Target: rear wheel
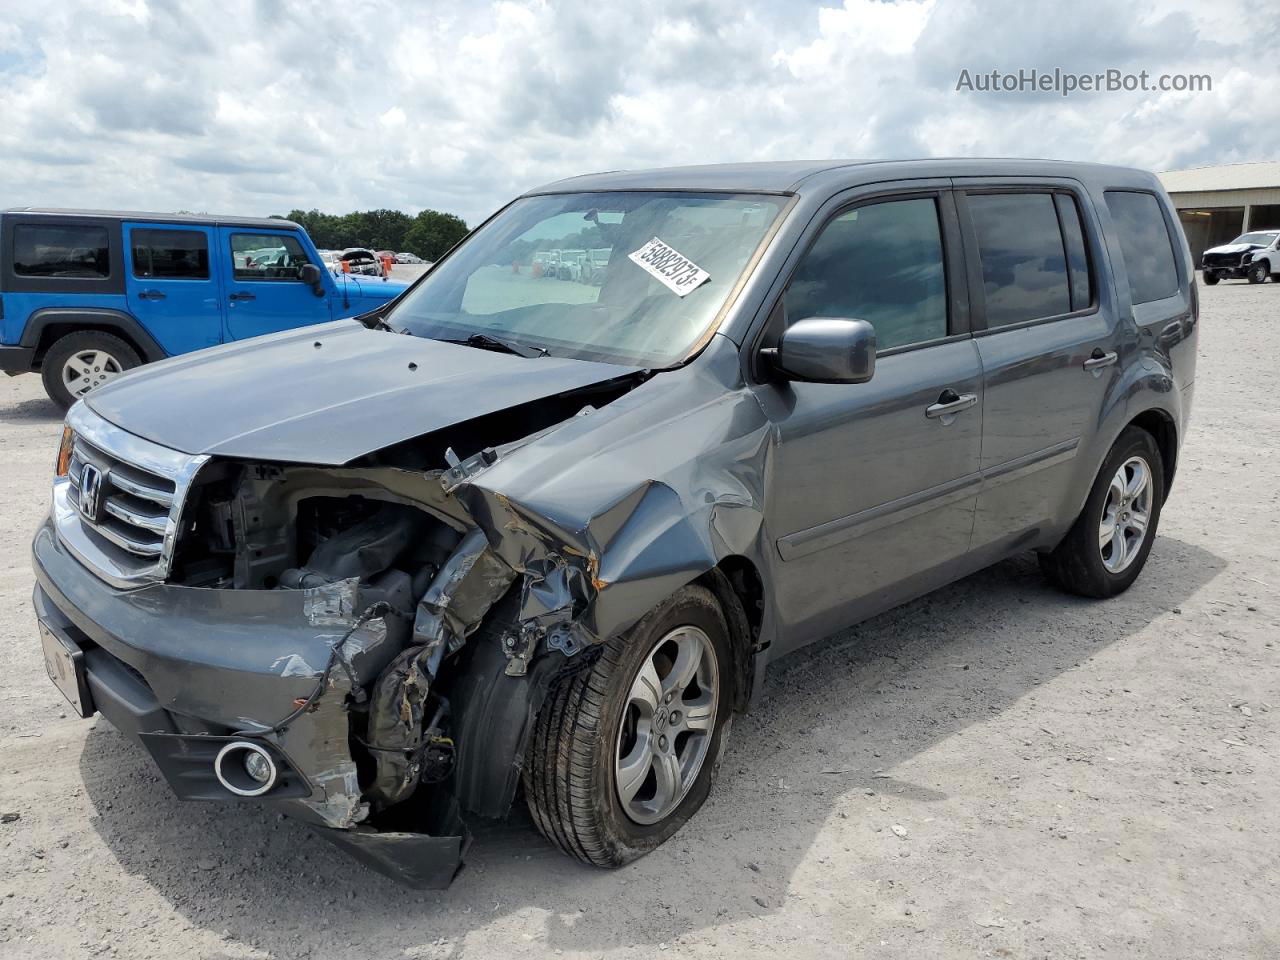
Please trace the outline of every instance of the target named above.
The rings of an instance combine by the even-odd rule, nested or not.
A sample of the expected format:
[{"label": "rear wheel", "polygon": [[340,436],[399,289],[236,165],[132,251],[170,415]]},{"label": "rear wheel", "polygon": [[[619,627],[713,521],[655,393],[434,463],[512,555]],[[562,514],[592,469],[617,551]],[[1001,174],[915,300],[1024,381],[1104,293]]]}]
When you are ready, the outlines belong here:
[{"label": "rear wheel", "polygon": [[704,803],[714,779],[732,708],[728,632],[723,614],[712,593],[698,586],[687,586],[662,603],[625,636],[606,643],[594,663],[561,679],[551,691],[540,713],[523,770],[525,794],[533,819],[544,836],[566,853],[599,867],[618,867],[648,853],[676,832]]},{"label": "rear wheel", "polygon": [[43,357],[41,370],[43,384],[49,397],[63,409],[70,407],[77,399],[126,371],[141,364],[141,359],[135,350],[119,337],[100,331],[82,331],[66,335],[55,341]]},{"label": "rear wheel", "polygon": [[1264,283],[1269,278],[1270,274],[1269,266],[1266,261],[1261,261],[1251,265],[1248,269],[1247,276],[1248,282],[1252,284]]},{"label": "rear wheel", "polygon": [[1121,434],[1102,466],[1083,509],[1067,536],[1052,552],[1040,554],[1041,567],[1050,580],[1066,590],[1086,597],[1104,598],[1126,591],[1141,572],[1153,544],[1164,494],[1162,458],[1154,438],[1144,430],[1131,426]]}]

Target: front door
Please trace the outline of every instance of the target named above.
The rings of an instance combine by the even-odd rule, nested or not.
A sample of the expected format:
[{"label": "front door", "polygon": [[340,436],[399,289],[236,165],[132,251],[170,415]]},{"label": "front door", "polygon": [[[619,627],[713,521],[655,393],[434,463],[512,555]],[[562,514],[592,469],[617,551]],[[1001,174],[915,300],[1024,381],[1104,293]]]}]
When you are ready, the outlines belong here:
[{"label": "front door", "polygon": [[775,573],[780,620],[787,625],[780,653],[952,579],[968,549],[978,487],[982,416],[981,368],[976,348],[964,329],[964,278],[956,258],[960,238],[948,191],[938,190],[875,199],[835,211],[797,264],[782,298],[785,325],[813,315],[862,319],[875,326],[878,362],[871,381],[854,385],[787,383],[762,387],[761,400],[775,422],[779,437],[766,517],[780,558]]},{"label": "front door", "polygon": [[237,340],[332,320],[328,293],[317,296],[314,289],[298,277],[299,268],[311,260],[294,232],[220,227],[221,246],[226,253],[225,280],[227,312],[226,331],[228,340]]},{"label": "front door", "polygon": [[167,354],[174,355],[222,343],[223,303],[217,269],[217,258],[212,227],[161,224],[125,223],[123,227],[126,253],[126,287],[129,309]]}]

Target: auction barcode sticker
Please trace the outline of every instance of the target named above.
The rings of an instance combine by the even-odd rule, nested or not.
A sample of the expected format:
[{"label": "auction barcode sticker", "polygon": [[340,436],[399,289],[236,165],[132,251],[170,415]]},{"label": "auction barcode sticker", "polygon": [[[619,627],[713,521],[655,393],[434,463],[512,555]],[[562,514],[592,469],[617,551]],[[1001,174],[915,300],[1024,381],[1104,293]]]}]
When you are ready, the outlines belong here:
[{"label": "auction barcode sticker", "polygon": [[702,269],[659,239],[654,237],[638,250],[628,255],[629,259],[635,263],[679,296],[683,297],[709,279],[709,273]]}]

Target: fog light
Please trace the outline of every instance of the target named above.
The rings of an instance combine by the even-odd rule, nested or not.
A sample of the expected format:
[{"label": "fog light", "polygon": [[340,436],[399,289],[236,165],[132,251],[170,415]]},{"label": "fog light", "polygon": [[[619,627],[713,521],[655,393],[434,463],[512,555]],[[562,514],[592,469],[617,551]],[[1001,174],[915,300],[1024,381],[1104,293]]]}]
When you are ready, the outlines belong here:
[{"label": "fog light", "polygon": [[220,784],[234,794],[244,797],[255,797],[263,795],[275,786],[279,776],[279,771],[267,750],[259,744],[248,741],[232,741],[223,746],[214,760],[214,772]]},{"label": "fog light", "polygon": [[271,780],[274,772],[271,764],[263,754],[255,752],[246,752],[244,759],[244,767],[249,776],[258,782],[265,783]]}]

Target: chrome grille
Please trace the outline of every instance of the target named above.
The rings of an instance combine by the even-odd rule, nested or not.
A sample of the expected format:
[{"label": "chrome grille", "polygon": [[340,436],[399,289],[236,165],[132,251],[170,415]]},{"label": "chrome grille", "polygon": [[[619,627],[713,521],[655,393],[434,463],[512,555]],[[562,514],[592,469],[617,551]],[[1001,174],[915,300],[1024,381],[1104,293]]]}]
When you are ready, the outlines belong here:
[{"label": "chrome grille", "polygon": [[101,577],[124,588],[165,579],[168,573],[185,494],[196,472],[209,458],[181,453],[128,433],[93,414],[83,403],[76,404],[68,414],[68,424],[76,435],[67,476],[54,479],[54,521],[61,542]]}]

